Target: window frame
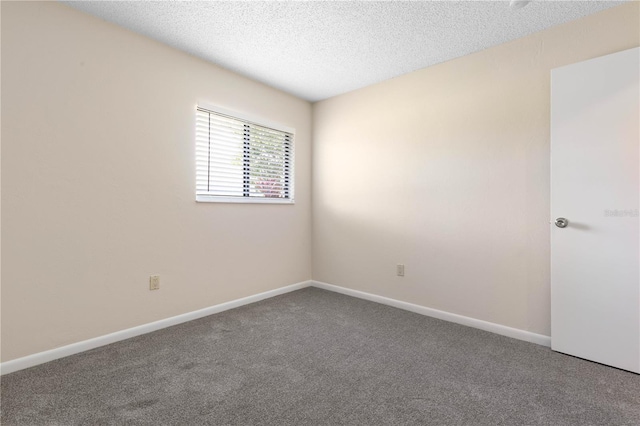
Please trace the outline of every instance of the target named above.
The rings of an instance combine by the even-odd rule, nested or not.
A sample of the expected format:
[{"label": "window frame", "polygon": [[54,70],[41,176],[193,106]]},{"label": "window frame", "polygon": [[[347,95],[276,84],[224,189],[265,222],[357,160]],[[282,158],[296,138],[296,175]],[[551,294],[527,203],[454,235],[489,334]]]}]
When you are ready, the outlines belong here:
[{"label": "window frame", "polygon": [[[225,108],[204,102],[198,102],[194,110],[194,135],[193,139],[194,147],[194,160],[195,158],[195,144],[196,140],[195,133],[197,112],[198,108],[202,109],[254,124],[258,126],[267,127],[280,132],[291,134],[290,170],[289,171],[289,198],[252,197],[246,196],[240,197],[236,196],[208,195],[198,194],[196,189],[196,202],[211,203],[229,203],[252,204],[280,204],[291,205],[295,204],[295,134],[295,128],[289,127],[276,122],[259,117]],[[197,171],[194,176],[197,178]]]}]

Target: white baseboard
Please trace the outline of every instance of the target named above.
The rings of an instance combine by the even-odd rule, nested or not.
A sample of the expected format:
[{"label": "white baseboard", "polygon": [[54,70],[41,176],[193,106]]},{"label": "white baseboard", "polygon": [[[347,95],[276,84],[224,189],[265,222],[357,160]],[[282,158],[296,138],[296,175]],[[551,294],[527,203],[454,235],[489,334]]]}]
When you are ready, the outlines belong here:
[{"label": "white baseboard", "polygon": [[0,375],[7,374],[58,359],[130,338],[193,320],[228,310],[290,292],[310,286],[311,280],[298,283],[250,296],[164,319],[79,342],[16,359],[0,363]]},{"label": "white baseboard", "polygon": [[549,347],[551,346],[551,337],[538,334],[523,330],[489,322],[430,308],[381,296],[363,292],[317,281],[312,281],[311,285],[315,287],[347,295],[366,300],[383,304],[431,317],[467,326],[495,333],[501,335]]},{"label": "white baseboard", "polygon": [[311,286],[386,305],[451,322],[495,333],[501,335],[550,347],[551,341],[550,337],[485,321],[459,315],[389,298],[329,284],[317,281],[305,281],[299,283],[242,298],[172,317],[127,329],[79,342],[12,360],[0,364],[0,375],[7,374],[106,345],[214,314]]}]

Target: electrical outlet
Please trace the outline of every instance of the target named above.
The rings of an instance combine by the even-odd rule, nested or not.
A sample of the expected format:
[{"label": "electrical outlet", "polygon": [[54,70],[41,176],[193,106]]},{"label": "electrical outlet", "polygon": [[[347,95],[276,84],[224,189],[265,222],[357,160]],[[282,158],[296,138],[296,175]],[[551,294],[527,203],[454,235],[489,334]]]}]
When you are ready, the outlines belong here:
[{"label": "electrical outlet", "polygon": [[397,267],[397,276],[403,277],[405,274],[405,265],[403,264],[398,264]]},{"label": "electrical outlet", "polygon": [[152,275],[150,276],[149,285],[149,289],[152,290],[159,290],[160,288],[160,276],[158,275]]}]

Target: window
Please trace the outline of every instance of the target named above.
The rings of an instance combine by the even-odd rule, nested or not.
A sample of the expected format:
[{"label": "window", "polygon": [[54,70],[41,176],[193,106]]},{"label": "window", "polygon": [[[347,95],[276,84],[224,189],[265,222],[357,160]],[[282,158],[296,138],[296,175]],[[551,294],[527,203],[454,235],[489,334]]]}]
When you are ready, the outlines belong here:
[{"label": "window", "polygon": [[293,166],[294,130],[286,127],[238,116],[235,112],[228,112],[216,107],[207,107],[199,105],[196,112],[196,201],[206,201],[265,203],[294,203],[294,175]]}]

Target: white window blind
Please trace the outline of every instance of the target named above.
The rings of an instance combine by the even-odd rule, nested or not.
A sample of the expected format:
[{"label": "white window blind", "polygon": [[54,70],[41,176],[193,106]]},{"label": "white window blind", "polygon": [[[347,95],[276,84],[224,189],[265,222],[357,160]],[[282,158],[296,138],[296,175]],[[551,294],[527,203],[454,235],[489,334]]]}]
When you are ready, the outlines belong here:
[{"label": "white window blind", "polygon": [[293,132],[279,130],[267,125],[254,122],[198,106],[196,113],[196,201],[254,202],[289,203],[293,202],[294,164],[293,158],[294,138]]}]

